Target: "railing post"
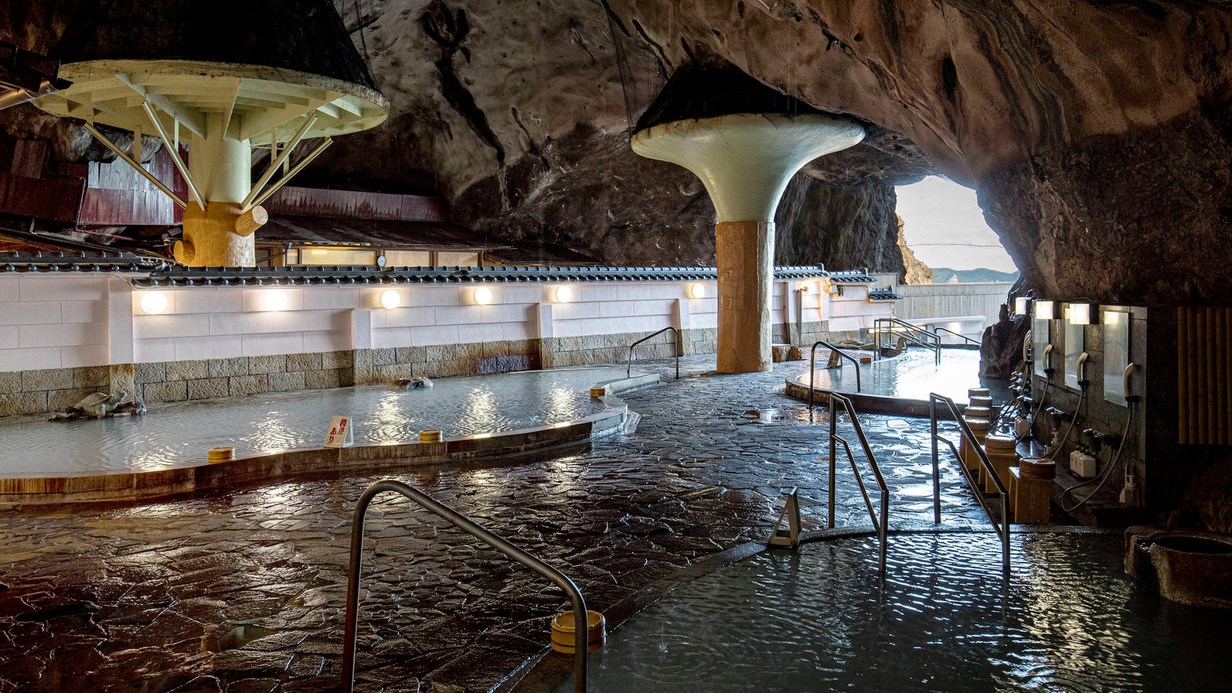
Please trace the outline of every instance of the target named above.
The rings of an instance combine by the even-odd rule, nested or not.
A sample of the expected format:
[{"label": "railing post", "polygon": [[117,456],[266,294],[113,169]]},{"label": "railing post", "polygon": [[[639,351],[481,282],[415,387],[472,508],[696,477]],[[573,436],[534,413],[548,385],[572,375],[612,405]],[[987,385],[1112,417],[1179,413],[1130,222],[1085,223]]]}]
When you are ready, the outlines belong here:
[{"label": "railing post", "polygon": [[810,412],[814,407],[815,369],[815,355],[817,344],[814,344],[811,350],[810,361],[809,386],[809,406]]},{"label": "railing post", "polygon": [[345,614],[342,674],[343,682],[342,690],[346,693],[353,691],[354,683],[361,565],[366,515],[367,510],[373,498],[382,491],[382,487],[374,485],[367,488],[358,501],[352,523],[352,529]]},{"label": "railing post", "polygon": [[830,420],[829,431],[829,468],[828,491],[828,517],[827,526],[832,530],[835,526],[835,519],[836,505],[835,501],[836,487],[835,481],[836,471],[836,456],[837,452],[836,439],[836,432],[837,412],[835,408],[833,395],[831,396],[828,407]]},{"label": "railing post", "polygon": [[930,411],[930,432],[932,459],[932,470],[934,497],[934,521],[936,525],[941,523],[940,489],[939,470],[938,432],[937,413],[937,399],[931,394],[929,403]]}]

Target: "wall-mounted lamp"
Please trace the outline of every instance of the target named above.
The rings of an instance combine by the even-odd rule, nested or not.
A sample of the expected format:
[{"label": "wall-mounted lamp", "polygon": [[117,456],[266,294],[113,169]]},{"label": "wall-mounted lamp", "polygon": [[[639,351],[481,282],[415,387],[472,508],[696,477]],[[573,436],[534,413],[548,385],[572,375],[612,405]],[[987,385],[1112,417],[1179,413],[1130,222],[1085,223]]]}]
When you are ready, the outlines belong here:
[{"label": "wall-mounted lamp", "polygon": [[281,311],[286,309],[289,303],[289,298],[285,290],[274,289],[261,292],[261,303],[265,311]]},{"label": "wall-mounted lamp", "polygon": [[566,303],[574,300],[574,292],[571,286],[567,285],[562,285],[555,288],[553,295],[555,302],[560,303]]},{"label": "wall-mounted lamp", "polygon": [[166,311],[169,303],[167,296],[163,292],[155,291],[142,292],[139,304],[143,312],[147,314],[154,315],[161,314]]},{"label": "wall-mounted lamp", "polygon": [[392,310],[398,308],[401,302],[401,296],[395,289],[387,289],[380,294],[380,303],[385,309]]},{"label": "wall-mounted lamp", "polygon": [[706,286],[702,283],[694,283],[689,286],[688,293],[691,298],[696,299],[701,299],[706,297]]},{"label": "wall-mounted lamp", "polygon": [[493,299],[493,293],[491,289],[485,286],[482,286],[475,289],[473,295],[474,303],[480,305],[487,305],[491,303]]},{"label": "wall-mounted lamp", "polygon": [[1030,305],[1031,301],[1030,297],[1024,296],[1015,298],[1014,315],[1028,315],[1030,311]]},{"label": "wall-mounted lamp", "polygon": [[1040,320],[1050,320],[1056,318],[1054,301],[1048,300],[1037,300],[1034,302],[1035,312],[1035,319]]},{"label": "wall-mounted lamp", "polygon": [[1088,325],[1092,324],[1092,317],[1096,314],[1098,309],[1096,304],[1085,302],[1068,303],[1067,319],[1071,325]]}]

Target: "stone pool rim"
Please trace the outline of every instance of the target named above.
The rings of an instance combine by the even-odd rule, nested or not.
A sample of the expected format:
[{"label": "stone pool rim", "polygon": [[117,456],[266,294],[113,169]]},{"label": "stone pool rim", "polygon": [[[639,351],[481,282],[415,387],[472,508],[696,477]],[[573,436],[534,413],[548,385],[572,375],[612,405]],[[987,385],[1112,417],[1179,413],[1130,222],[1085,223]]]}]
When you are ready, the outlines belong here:
[{"label": "stone pool rim", "polygon": [[0,478],[0,508],[13,509],[23,506],[146,501],[274,481],[301,475],[346,472],[400,471],[441,464],[463,462],[523,454],[605,437],[622,431],[629,416],[628,406],[614,395],[660,382],[659,374],[635,374],[630,377],[593,383],[592,390],[602,389],[604,410],[570,421],[512,430],[450,437],[431,444],[414,441],[356,445],[337,449],[319,447],[299,448],[241,456],[225,462],[210,463],[203,458],[188,466],[146,471],[124,471],[74,476]]},{"label": "stone pool rim", "polygon": [[[917,399],[813,386],[814,405],[828,406],[830,392],[836,392],[850,399],[860,413],[891,414],[917,418],[928,418],[930,414],[930,401]],[[810,386],[801,380],[807,378],[808,372],[786,379],[784,394],[791,398],[807,402],[810,394]],[[943,345],[942,349],[957,349],[974,350],[974,347],[967,347],[963,345]],[[949,412],[939,407],[938,418],[944,420],[951,419]],[[956,400],[955,403],[960,412],[965,412],[968,403]],[[874,359],[875,363],[901,358],[901,355]]]}]

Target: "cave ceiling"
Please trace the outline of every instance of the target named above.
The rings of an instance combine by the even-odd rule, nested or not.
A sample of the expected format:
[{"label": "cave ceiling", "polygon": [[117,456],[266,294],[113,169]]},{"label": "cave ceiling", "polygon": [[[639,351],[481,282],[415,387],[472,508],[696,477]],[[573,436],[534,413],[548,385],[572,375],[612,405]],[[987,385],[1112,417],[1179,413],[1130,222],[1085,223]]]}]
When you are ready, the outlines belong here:
[{"label": "cave ceiling", "polygon": [[[818,110],[847,115],[868,124],[870,137],[858,147],[813,163],[804,172],[812,183],[891,206],[866,233],[886,233],[893,209],[892,187],[937,172],[976,189],[987,218],[1033,287],[1050,296],[1091,296],[1107,301],[1218,301],[1232,283],[1232,264],[1222,252],[1194,253],[1213,243],[1232,220],[1230,52],[1232,3],[1087,0],[736,0],[558,0],[554,2],[502,2],[495,0],[334,0],[333,7],[376,86],[390,101],[391,118],[382,129],[345,137],[307,173],[304,182],[390,191],[439,193],[451,204],[455,218],[492,237],[533,236],[612,250],[606,261],[705,263],[713,211],[696,181],[685,171],[636,158],[627,147],[629,129],[678,67],[720,61]],[[0,24],[25,48],[52,48],[75,13],[90,5],[79,0],[26,1],[0,7]],[[265,12],[296,3],[267,0]]]}]

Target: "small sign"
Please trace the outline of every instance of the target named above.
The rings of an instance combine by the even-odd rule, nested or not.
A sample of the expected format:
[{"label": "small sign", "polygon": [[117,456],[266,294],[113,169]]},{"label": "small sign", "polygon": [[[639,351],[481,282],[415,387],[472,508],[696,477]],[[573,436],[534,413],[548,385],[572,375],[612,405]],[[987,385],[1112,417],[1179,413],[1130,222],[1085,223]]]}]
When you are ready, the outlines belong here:
[{"label": "small sign", "polygon": [[331,423],[324,444],[324,448],[334,448],[351,447],[354,443],[352,426],[350,417],[336,417],[332,418]]}]

